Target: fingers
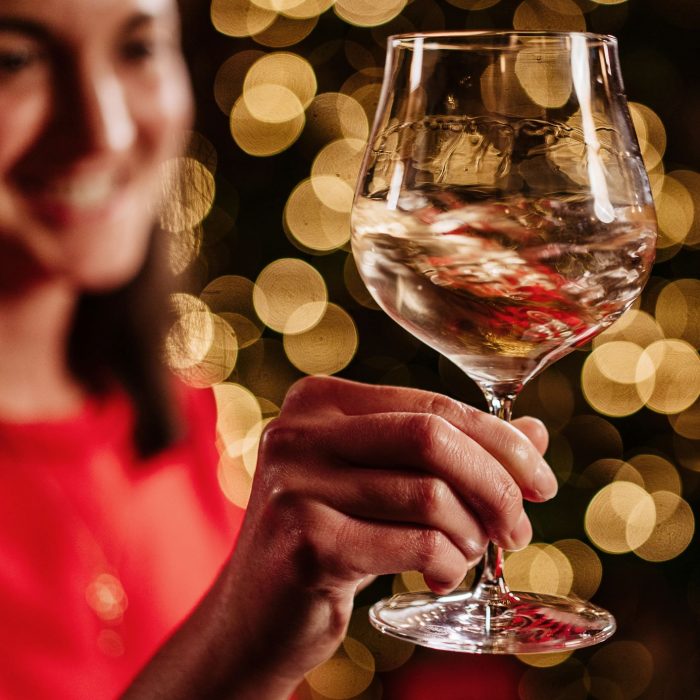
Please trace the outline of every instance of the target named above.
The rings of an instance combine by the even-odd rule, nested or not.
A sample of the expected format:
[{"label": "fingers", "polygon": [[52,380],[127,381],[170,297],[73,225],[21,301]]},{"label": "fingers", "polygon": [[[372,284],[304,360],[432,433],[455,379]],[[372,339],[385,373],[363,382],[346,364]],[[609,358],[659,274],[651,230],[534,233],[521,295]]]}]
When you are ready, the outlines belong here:
[{"label": "fingers", "polygon": [[[443,502],[449,502],[451,489],[461,504],[467,504],[476,517],[482,530],[495,542],[508,550],[520,549],[528,543],[532,534],[530,524],[523,510],[521,491],[507,470],[488,452],[468,436],[443,419],[431,414],[399,413],[385,413],[368,416],[337,416],[321,425],[288,426],[282,421],[270,424],[263,443],[263,452],[281,464],[308,459],[311,470],[321,468],[320,474],[307,476],[310,489],[318,490],[325,479],[332,483],[333,476],[326,475],[320,464],[351,465],[384,470],[397,470],[400,479],[410,471],[445,482],[450,487],[439,500],[427,496],[428,506],[423,506],[424,516]],[[340,491],[346,487],[340,469],[336,483]],[[318,459],[318,449],[327,451]],[[299,453],[308,449],[308,457]]]},{"label": "fingers", "polygon": [[[462,502],[446,482],[426,474],[397,471],[349,467],[336,470],[331,473],[317,473],[319,484],[315,497],[325,504],[351,517],[371,521],[386,521],[405,524],[413,524],[437,530],[445,534],[471,565],[476,564],[481,558],[488,542],[488,538],[480,523],[466,504]],[[300,483],[297,488],[305,488],[305,483]],[[310,477],[303,477],[306,483]]]},{"label": "fingers", "polygon": [[[299,412],[319,404],[326,406],[330,411],[350,416],[365,416],[384,413],[416,413],[437,416],[467,436],[485,450],[508,471],[527,500],[542,501],[552,497],[557,492],[557,482],[550,468],[543,459],[539,450],[543,443],[542,436],[533,421],[520,421],[517,427],[488,414],[439,394],[400,387],[370,386],[333,378],[308,378],[294,386],[284,406]],[[537,441],[537,448],[529,438],[531,434]]]},{"label": "fingers", "polygon": [[335,551],[341,553],[343,573],[352,580],[369,572],[376,575],[391,574],[411,570],[420,571],[436,592],[443,593],[455,589],[465,577],[472,564],[445,534],[438,530],[391,523],[380,523],[346,517],[338,521],[333,538]]},{"label": "fingers", "polygon": [[523,416],[512,421],[512,425],[522,432],[532,443],[540,454],[543,456],[547,449],[549,441],[549,434],[544,424],[538,419],[528,416]]}]

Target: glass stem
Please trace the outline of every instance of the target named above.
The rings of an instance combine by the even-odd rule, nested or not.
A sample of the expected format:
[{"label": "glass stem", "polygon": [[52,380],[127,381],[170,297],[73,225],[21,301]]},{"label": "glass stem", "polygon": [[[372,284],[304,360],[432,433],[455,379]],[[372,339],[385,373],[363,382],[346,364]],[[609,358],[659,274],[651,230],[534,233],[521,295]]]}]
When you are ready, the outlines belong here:
[{"label": "glass stem", "polygon": [[[493,542],[489,542],[481,564],[481,571],[473,590],[474,595],[487,599],[497,599],[508,594],[509,590],[503,577],[503,550]],[[490,413],[505,421],[511,421],[512,408],[516,397],[516,393],[506,392],[500,392],[491,387],[482,387],[481,387],[488,403]]]}]

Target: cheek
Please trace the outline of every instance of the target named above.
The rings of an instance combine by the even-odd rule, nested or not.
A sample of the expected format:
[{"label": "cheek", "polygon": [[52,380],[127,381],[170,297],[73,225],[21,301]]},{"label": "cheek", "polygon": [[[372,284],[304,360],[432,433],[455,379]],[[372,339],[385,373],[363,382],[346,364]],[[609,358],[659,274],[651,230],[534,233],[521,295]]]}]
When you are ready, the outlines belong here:
[{"label": "cheek", "polygon": [[145,260],[153,230],[151,218],[135,213],[120,225],[102,227],[98,237],[94,232],[73,232],[65,242],[66,252],[74,250],[67,268],[68,275],[76,286],[92,291],[107,291],[127,283],[139,272]]},{"label": "cheek", "polygon": [[45,100],[41,98],[28,99],[10,96],[4,96],[0,95],[0,180],[6,180],[17,166],[21,166],[24,157],[29,155],[32,147],[41,134],[46,122],[49,108]]},{"label": "cheek", "polygon": [[178,61],[177,65],[164,72],[154,86],[149,100],[140,102],[141,108],[140,121],[154,158],[159,163],[171,157],[179,155],[183,147],[183,135],[187,130],[192,128],[194,116],[193,98],[185,69]]}]

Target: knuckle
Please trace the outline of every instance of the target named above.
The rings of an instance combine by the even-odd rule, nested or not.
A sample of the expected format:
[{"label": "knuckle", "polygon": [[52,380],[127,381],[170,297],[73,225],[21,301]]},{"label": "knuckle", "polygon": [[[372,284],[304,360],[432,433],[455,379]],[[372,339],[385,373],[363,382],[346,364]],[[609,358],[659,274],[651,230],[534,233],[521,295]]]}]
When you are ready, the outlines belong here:
[{"label": "knuckle", "polygon": [[440,440],[440,436],[442,428],[441,419],[429,413],[414,414],[409,427],[410,437],[413,444],[413,448],[419,456],[425,461],[429,461],[435,456]]},{"label": "knuckle", "polygon": [[456,402],[441,394],[437,393],[432,393],[427,400],[426,409],[428,413],[442,416],[450,414],[454,412]]},{"label": "knuckle", "polygon": [[503,519],[508,519],[516,514],[522,507],[522,495],[520,490],[516,484],[511,478],[503,478],[498,480],[496,484],[496,498],[494,504],[497,512],[496,515]]},{"label": "knuckle", "polygon": [[426,411],[439,416],[455,418],[457,424],[463,426],[467,426],[478,420],[480,416],[485,415],[483,412],[467,404],[457,401],[438,393],[433,393],[427,401]]},{"label": "knuckle", "polygon": [[467,562],[477,562],[482,558],[488,544],[487,536],[480,534],[473,537],[466,539],[462,542],[461,550]]},{"label": "knuckle", "polygon": [[439,531],[432,529],[425,529],[418,534],[418,557],[422,569],[431,569],[438,563],[445,554],[446,550],[446,541],[444,536]]},{"label": "knuckle", "polygon": [[415,481],[412,497],[411,509],[420,516],[426,517],[435,512],[446,500],[448,496],[448,488],[446,484],[439,479],[427,477],[421,477]]},{"label": "knuckle", "polygon": [[262,435],[260,445],[260,452],[266,454],[275,454],[286,453],[292,446],[298,442],[298,429],[281,419],[277,418],[269,423],[265,428]]},{"label": "knuckle", "polygon": [[311,394],[315,391],[316,379],[315,377],[307,376],[295,382],[289,389],[286,394],[283,407],[286,408],[305,402]]}]

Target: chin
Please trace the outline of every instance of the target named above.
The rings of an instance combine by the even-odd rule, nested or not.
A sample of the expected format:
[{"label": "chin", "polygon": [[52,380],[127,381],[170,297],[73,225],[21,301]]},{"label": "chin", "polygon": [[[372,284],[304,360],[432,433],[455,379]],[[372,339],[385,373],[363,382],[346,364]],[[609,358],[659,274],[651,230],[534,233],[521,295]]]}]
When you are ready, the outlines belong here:
[{"label": "chin", "polygon": [[[95,243],[100,246],[91,246],[91,250],[80,250],[80,254],[66,260],[67,273],[76,287],[88,292],[96,293],[112,291],[131,282],[142,270],[148,254],[152,227],[149,222],[148,226],[132,224],[109,235],[100,235]],[[133,235],[123,235],[123,231],[131,231]],[[133,233],[140,230],[145,231],[137,236]]]}]

